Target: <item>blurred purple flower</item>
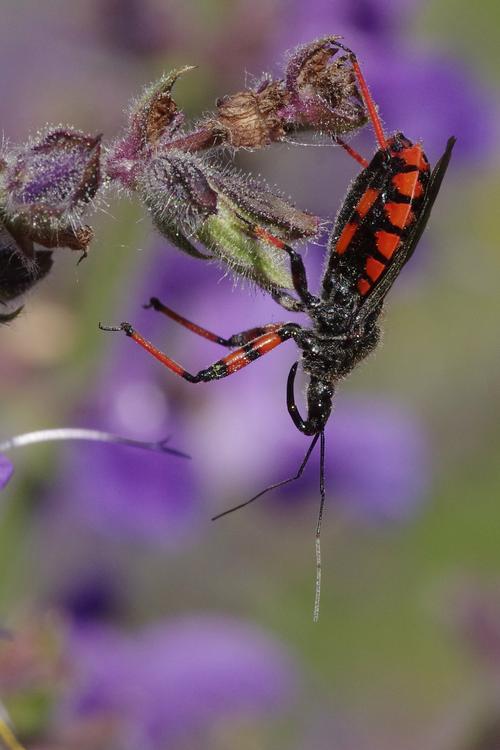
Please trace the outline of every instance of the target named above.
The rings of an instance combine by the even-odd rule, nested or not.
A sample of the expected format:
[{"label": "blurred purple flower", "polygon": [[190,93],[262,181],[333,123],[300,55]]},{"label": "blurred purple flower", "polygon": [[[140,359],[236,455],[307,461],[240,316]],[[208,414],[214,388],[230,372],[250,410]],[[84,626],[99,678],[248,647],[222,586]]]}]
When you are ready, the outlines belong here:
[{"label": "blurred purple flower", "polygon": [[103,43],[115,50],[119,53],[140,58],[154,55],[166,50],[175,37],[175,24],[173,10],[168,8],[168,3],[159,3],[152,0],[97,0],[95,8],[95,26],[97,31],[101,33]]},{"label": "blurred purple flower", "polygon": [[75,629],[68,643],[68,658],[73,670],[73,685],[69,686],[62,709],[62,717],[71,722],[77,717],[115,719],[123,742],[119,747],[133,747],[150,750],[194,743],[199,746],[205,733],[222,722],[252,716],[272,716],[281,713],[289,707],[297,688],[297,678],[291,659],[282,647],[259,629],[240,622],[220,617],[192,616],[151,627],[133,636],[123,634],[111,628],[96,626]]},{"label": "blurred purple flower", "polygon": [[333,415],[329,443],[328,475],[332,490],[349,512],[360,518],[376,521],[403,521],[409,518],[426,496],[430,477],[429,458],[425,434],[414,415],[393,403],[370,400],[364,396],[359,398],[340,398]]},{"label": "blurred purple flower", "polygon": [[0,490],[4,489],[4,488],[12,477],[14,471],[14,467],[12,463],[4,455],[0,454]]},{"label": "blurred purple flower", "polygon": [[121,612],[123,603],[123,590],[117,586],[116,578],[107,567],[101,565],[88,567],[70,575],[53,597],[58,608],[62,610],[73,622],[81,624],[116,619]]},{"label": "blurred purple flower", "polygon": [[[125,451],[116,445],[84,444],[68,452],[68,458],[64,464],[55,489],[54,500],[63,501],[67,523],[72,519],[78,524],[84,523],[104,534],[124,539],[140,541],[155,541],[162,545],[178,545],[200,517],[197,511],[197,482],[189,460],[145,451]],[[177,444],[183,442],[180,425],[168,413],[168,399],[144,372],[139,357],[137,364],[130,357],[131,364],[124,373],[118,369],[114,377],[101,379],[98,386],[81,412],[80,422],[94,426],[99,423],[110,425],[113,430],[124,429],[134,437],[156,435],[160,438],[173,433]]]},{"label": "blurred purple flower", "polygon": [[448,618],[451,622],[453,629],[460,635],[472,652],[493,675],[496,680],[500,680],[500,588],[493,585],[488,586],[470,582],[462,585],[451,597],[451,618],[448,612]]},{"label": "blurred purple flower", "polygon": [[[300,36],[302,40],[311,39],[326,33],[361,36],[366,35],[367,39],[379,38],[381,42],[401,31],[411,14],[416,12],[421,5],[415,0],[314,0],[306,6],[298,0],[292,0],[286,7],[287,12],[283,14],[286,29],[293,29],[293,33]],[[346,39],[346,43],[350,46],[351,42]]]},{"label": "blurred purple flower", "polygon": [[[66,519],[86,524],[104,534],[123,539],[151,542],[168,546],[176,546],[204,519],[201,512],[202,486],[193,461],[142,451],[124,452],[119,446],[83,444],[76,450],[69,447],[52,496],[60,515],[63,507]],[[171,435],[176,446],[191,454],[191,447],[182,422],[178,417],[179,409],[174,389],[163,385],[166,374],[157,361],[140,351],[125,337],[107,334],[108,353],[103,372],[89,390],[89,396],[80,407],[75,421],[81,424],[99,427],[140,440],[161,439]],[[150,254],[148,268],[129,295],[133,302],[128,311],[120,309],[120,316],[127,317],[140,329],[151,335],[152,326],[157,331],[169,324],[162,316],[142,309],[141,305],[162,282],[172,274],[169,258]]]}]

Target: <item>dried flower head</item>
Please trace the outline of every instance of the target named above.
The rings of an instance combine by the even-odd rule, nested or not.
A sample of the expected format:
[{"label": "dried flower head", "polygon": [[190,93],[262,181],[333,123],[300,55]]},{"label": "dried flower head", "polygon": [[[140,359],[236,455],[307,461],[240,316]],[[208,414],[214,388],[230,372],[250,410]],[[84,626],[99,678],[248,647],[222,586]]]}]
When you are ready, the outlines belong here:
[{"label": "dried flower head", "polygon": [[330,36],[296,48],[290,55],[283,80],[276,80],[266,75],[255,88],[224,97],[217,102],[217,113],[214,119],[209,119],[206,124],[224,131],[224,140],[236,148],[258,148],[283,139],[289,132],[301,129],[308,129],[335,137],[360,128],[368,121],[349,58],[340,52],[335,36]]},{"label": "dried flower head", "polygon": [[228,141],[233,148],[256,148],[269,145],[273,142],[281,140],[285,135],[285,123],[279,113],[285,105],[286,97],[282,81],[274,81],[267,76],[254,90],[245,90],[220,98],[217,102],[217,110],[216,119],[206,122],[213,127],[219,127],[224,134],[224,140]]}]

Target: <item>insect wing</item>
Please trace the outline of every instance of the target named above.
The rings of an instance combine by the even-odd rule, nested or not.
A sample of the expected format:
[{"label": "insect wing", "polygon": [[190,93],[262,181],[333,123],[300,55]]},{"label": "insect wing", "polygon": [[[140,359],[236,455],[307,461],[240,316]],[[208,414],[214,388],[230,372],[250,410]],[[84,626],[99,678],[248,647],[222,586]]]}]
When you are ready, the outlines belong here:
[{"label": "insect wing", "polygon": [[362,301],[356,320],[358,324],[379,307],[404,265],[412,255],[423,233],[449,164],[456,138],[451,136],[448,141],[445,151],[437,163],[430,177],[419,214],[409,236],[403,244],[400,251],[395,256],[393,261],[388,267],[379,284],[373,287],[372,291]]},{"label": "insect wing", "polygon": [[[390,228],[387,217],[384,216],[384,205],[387,204],[391,189],[391,181],[395,175],[395,163],[386,150],[378,150],[370,163],[356,178],[350,188],[336,220],[329,244],[329,255],[328,264],[323,277],[323,299],[329,299],[341,290],[348,290],[351,295],[360,296],[359,287],[366,272],[366,265],[371,255],[378,255],[380,260],[385,260],[376,249],[376,232],[383,227]],[[408,212],[411,198],[407,197],[403,208]],[[399,235],[394,242],[401,244]],[[384,271],[381,264],[379,271]]]}]

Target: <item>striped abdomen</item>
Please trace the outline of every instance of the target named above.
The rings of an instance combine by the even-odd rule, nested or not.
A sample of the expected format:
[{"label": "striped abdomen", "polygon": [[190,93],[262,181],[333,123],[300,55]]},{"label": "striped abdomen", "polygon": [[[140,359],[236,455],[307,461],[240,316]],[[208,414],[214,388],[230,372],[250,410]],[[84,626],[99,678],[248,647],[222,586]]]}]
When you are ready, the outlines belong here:
[{"label": "striped abdomen", "polygon": [[429,163],[420,145],[412,143],[399,133],[388,140],[388,148],[377,152],[368,166],[361,173],[351,187],[337,219],[331,242],[329,262],[323,281],[324,297],[330,297],[337,287],[336,281],[344,278],[361,297],[366,296],[383,277],[385,272],[394,260],[405,252],[405,240],[418,220],[430,175]]}]

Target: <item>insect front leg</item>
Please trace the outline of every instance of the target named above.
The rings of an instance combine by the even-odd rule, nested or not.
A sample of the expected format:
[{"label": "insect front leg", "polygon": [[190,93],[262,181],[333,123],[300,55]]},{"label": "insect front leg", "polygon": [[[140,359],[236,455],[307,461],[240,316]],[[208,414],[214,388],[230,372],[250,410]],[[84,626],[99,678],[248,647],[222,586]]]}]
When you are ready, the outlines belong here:
[{"label": "insect front leg", "polygon": [[206,382],[229,376],[271,351],[285,341],[296,336],[301,329],[300,325],[293,323],[277,324],[271,327],[267,326],[261,328],[264,332],[218,361],[195,374],[190,373],[182,366],[141,336],[129,323],[124,322],[117,326],[105,326],[98,324],[102,331],[122,331],[161,363],[177,375],[192,383]]},{"label": "insect front leg", "polygon": [[299,411],[295,401],[294,390],[294,384],[298,365],[297,361],[291,368],[287,382],[287,407],[292,420],[299,431],[307,435],[315,435],[323,431],[331,412],[333,398],[335,389],[333,383],[324,379],[313,377],[310,378],[307,394],[308,410],[307,419],[303,419]]}]

